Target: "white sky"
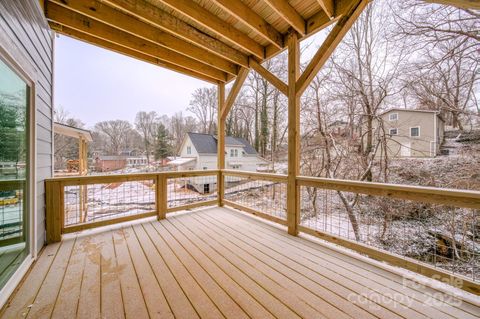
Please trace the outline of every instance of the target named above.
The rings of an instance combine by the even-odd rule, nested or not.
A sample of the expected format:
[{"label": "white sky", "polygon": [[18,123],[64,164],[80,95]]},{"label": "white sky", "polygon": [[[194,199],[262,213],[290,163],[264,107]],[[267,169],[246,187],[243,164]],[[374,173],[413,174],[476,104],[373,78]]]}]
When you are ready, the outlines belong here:
[{"label": "white sky", "polygon": [[211,84],[144,62],[63,36],[58,36],[55,40],[55,107],[61,106],[72,116],[79,119],[89,127],[93,126],[97,122],[106,120],[121,119],[133,122],[135,115],[139,110],[150,111],[155,111],[160,114],[172,114],[179,111],[185,111],[194,90]]}]

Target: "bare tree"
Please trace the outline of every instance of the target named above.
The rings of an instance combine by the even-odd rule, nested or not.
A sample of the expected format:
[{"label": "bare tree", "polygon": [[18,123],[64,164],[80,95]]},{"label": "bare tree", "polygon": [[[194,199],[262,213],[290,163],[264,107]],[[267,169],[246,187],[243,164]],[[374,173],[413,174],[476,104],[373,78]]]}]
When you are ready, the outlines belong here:
[{"label": "bare tree", "polygon": [[136,114],[135,122],[135,126],[138,132],[141,134],[143,142],[145,154],[146,154],[148,165],[150,162],[150,155],[154,141],[158,125],[157,113],[153,111],[149,112],[141,111]]},{"label": "bare tree", "polygon": [[113,155],[119,155],[128,145],[128,137],[132,130],[132,125],[128,121],[120,120],[112,120],[110,121],[104,121],[100,122],[95,125],[95,130],[107,137],[107,152]]},{"label": "bare tree", "polygon": [[202,88],[195,90],[192,96],[189,106],[187,110],[191,112],[195,115],[199,122],[201,126],[201,133],[213,134],[216,129],[217,99],[217,91],[215,87],[208,88]]}]

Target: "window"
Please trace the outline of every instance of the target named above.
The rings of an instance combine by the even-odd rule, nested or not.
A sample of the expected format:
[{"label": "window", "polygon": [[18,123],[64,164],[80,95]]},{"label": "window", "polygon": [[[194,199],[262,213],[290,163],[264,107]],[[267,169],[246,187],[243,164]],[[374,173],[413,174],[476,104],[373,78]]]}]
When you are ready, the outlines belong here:
[{"label": "window", "polygon": [[[9,280],[30,252],[30,233],[31,225],[29,215],[29,207],[31,207],[29,192],[30,184],[29,172],[30,168],[30,147],[33,143],[29,141],[30,127],[30,86],[26,80],[0,56],[0,160],[0,240],[3,254],[0,258],[0,289],[4,288],[5,283]],[[16,257],[7,263],[3,262],[4,256],[8,259],[9,254]]]},{"label": "window", "polygon": [[210,185],[208,184],[204,184],[204,193],[206,194],[210,193]]},{"label": "window", "polygon": [[240,169],[240,165],[232,165],[232,169]]},{"label": "window", "polygon": [[389,135],[398,135],[398,129],[396,128],[390,128],[389,133]]},{"label": "window", "polygon": [[191,154],[191,146],[187,146],[187,154]]},{"label": "window", "polygon": [[207,170],[209,168],[207,167],[203,167],[203,170]]},{"label": "window", "polygon": [[234,157],[234,151],[232,148],[230,151],[230,157]]},{"label": "window", "polygon": [[389,114],[389,121],[394,121],[398,120],[398,113],[393,113]]},{"label": "window", "polygon": [[410,136],[413,137],[419,137],[420,135],[420,127],[413,127],[411,128],[410,129]]},{"label": "window", "polygon": [[238,157],[238,151],[236,148],[234,151],[234,156],[237,157]]}]

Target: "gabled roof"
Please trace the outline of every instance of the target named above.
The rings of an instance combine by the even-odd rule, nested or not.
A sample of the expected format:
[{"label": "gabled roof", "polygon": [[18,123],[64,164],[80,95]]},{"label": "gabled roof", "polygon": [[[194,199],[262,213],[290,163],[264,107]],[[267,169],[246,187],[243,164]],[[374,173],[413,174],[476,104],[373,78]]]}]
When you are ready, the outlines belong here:
[{"label": "gabled roof", "polygon": [[93,139],[90,131],[76,127],[64,124],[58,122],[54,122],[54,132],[62,135],[77,138],[83,137],[86,141],[91,142],[93,141]]},{"label": "gabled roof", "polygon": [[442,116],[439,111],[433,110],[412,109],[411,109],[397,108],[392,108],[385,111],[378,115],[381,116],[387,114],[393,111],[399,112],[397,111],[404,112],[412,112],[429,113],[433,113],[437,114],[438,118],[444,121],[443,117]]},{"label": "gabled roof", "polygon": [[[188,135],[197,152],[200,154],[217,154],[217,137],[211,134],[206,134],[189,132]],[[229,136],[225,136],[225,144],[229,146],[237,146],[242,147],[245,153],[249,155],[257,155],[256,150],[252,147],[248,141],[242,138],[235,137]]]}]

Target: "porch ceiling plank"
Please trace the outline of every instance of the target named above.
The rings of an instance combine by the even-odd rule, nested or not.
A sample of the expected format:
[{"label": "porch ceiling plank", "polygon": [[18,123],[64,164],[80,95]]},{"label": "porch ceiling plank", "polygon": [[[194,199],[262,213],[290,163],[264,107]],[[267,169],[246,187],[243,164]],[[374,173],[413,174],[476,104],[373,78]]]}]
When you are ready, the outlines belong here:
[{"label": "porch ceiling plank", "polygon": [[241,66],[248,67],[248,58],[245,54],[206,34],[193,27],[179,19],[155,6],[146,1],[112,0],[102,0],[106,3],[119,9],[127,12],[132,15],[182,39],[197,45],[213,53]]},{"label": "porch ceiling plank", "polygon": [[212,0],[214,3],[252,29],[272,44],[278,48],[283,48],[284,46],[283,35],[272,26],[259,15],[249,7],[241,1],[221,0]]},{"label": "porch ceiling plank", "polygon": [[50,7],[56,4],[65,8],[82,14],[91,18],[149,41],[184,55],[233,75],[237,75],[237,65],[222,58],[202,48],[178,38],[155,27],[139,20],[107,5],[99,1],[88,1],[90,2],[78,1],[65,2],[58,0],[50,0],[47,4],[47,19],[50,15]]},{"label": "porch ceiling plank", "polygon": [[207,76],[223,82],[227,80],[226,73],[198,61],[163,47],[147,41],[103,23],[56,5],[49,2],[48,7],[48,16],[50,20],[57,23],[114,43],[141,53],[147,54],[163,61],[168,62]]},{"label": "porch ceiling plank", "polygon": [[221,118],[222,120],[226,119],[226,118],[238,95],[243,84],[247,77],[249,72],[249,68],[242,68],[239,72],[226,100],[223,109],[221,113]]},{"label": "porch ceiling plank", "polygon": [[209,30],[225,41],[238,46],[250,53],[261,59],[264,59],[264,47],[251,38],[217,16],[193,1],[187,0],[159,0],[164,4],[176,11],[188,17]]},{"label": "porch ceiling plank", "polygon": [[331,18],[335,17],[334,16],[335,10],[335,5],[334,0],[317,0],[321,7],[324,12]]},{"label": "porch ceiling plank", "polygon": [[53,22],[49,22],[50,27],[57,32],[75,39],[101,47],[105,49],[109,50],[152,64],[189,76],[214,84],[218,84],[221,81],[183,67],[161,60],[157,58],[120,45],[79,31]]},{"label": "porch ceiling plank", "polygon": [[285,95],[288,95],[288,85],[280,79],[275,75],[265,68],[257,61],[253,58],[251,58],[250,61],[250,65],[252,69],[253,69],[263,77],[270,83],[273,85],[281,92]]},{"label": "porch ceiling plank", "polygon": [[[304,38],[314,34],[323,29],[327,27],[337,21],[340,17],[346,13],[349,8],[350,0],[336,0],[335,3],[335,15],[332,20],[323,10],[321,10],[309,18],[306,22],[306,34]],[[270,58],[280,53],[282,50],[272,45],[268,45],[266,48],[266,59]]]},{"label": "porch ceiling plank", "polygon": [[305,90],[322,67],[331,55],[344,36],[369,2],[369,0],[352,0],[351,3],[350,8],[346,14],[341,17],[314,56],[296,83],[296,94],[301,95]]},{"label": "porch ceiling plank", "polygon": [[287,0],[265,0],[266,3],[278,14],[282,17],[282,19],[289,23],[292,28],[295,29],[303,37],[306,33],[306,23],[302,16],[289,4]]}]

